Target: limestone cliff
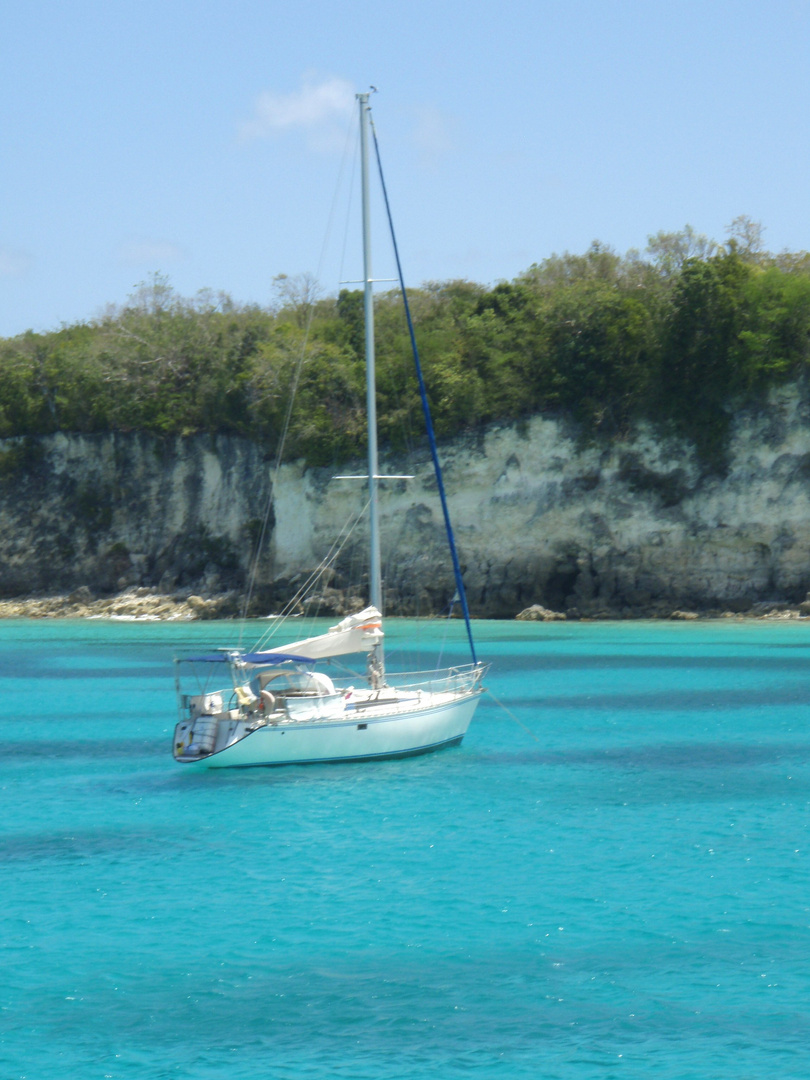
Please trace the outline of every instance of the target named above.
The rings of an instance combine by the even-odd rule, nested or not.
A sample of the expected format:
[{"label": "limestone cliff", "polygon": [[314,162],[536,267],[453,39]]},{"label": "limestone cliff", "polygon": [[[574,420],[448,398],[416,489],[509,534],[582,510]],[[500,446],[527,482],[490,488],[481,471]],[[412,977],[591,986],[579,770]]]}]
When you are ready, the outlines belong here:
[{"label": "limestone cliff", "polygon": [[[560,419],[537,417],[520,426],[494,427],[442,447],[445,476],[472,612],[477,615],[510,616],[532,602],[585,615],[599,612],[666,613],[677,607],[747,610],[757,601],[799,601],[810,589],[810,405],[798,386],[774,392],[760,411],[739,414],[734,426],[727,473],[721,476],[702,469],[691,447],[642,425],[625,441],[588,445]],[[203,592],[244,589],[252,547],[269,502],[272,466],[258,446],[234,438],[196,436],[166,440],[138,434],[58,436],[0,442],[0,595],[65,591],[87,584],[96,594],[134,586]],[[273,605],[326,556],[335,539],[361,510],[366,496],[362,481],[332,479],[335,470],[310,469],[296,462],[282,467],[270,508],[266,543],[257,574],[259,605]],[[385,482],[381,508],[387,604],[393,612],[443,610],[454,592],[444,553],[441,513],[427,455],[389,460],[382,471],[414,473],[414,479]],[[348,596],[361,595],[366,540],[359,530],[350,537],[327,581],[307,588],[336,609]]]},{"label": "limestone cliff", "polygon": [[210,591],[240,586],[252,539],[266,506],[270,488],[268,468],[259,449],[249,443],[226,438],[161,439],[137,434],[86,436],[58,434],[44,437],[0,441],[0,594],[7,596],[29,592],[59,592],[87,584],[95,593],[112,592],[132,585],[163,584],[163,588],[202,586]]}]

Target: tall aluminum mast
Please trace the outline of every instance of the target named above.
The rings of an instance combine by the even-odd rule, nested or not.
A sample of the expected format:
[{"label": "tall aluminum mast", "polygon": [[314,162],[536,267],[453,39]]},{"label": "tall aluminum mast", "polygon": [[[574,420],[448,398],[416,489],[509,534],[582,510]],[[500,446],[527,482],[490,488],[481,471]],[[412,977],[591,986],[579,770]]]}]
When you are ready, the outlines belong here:
[{"label": "tall aluminum mast", "polygon": [[378,500],[377,496],[379,471],[378,460],[376,406],[373,293],[371,259],[369,173],[368,166],[368,131],[369,93],[356,94],[359,105],[361,158],[364,297],[368,442],[369,508],[370,532],[369,598],[372,605],[382,612],[382,590]]}]

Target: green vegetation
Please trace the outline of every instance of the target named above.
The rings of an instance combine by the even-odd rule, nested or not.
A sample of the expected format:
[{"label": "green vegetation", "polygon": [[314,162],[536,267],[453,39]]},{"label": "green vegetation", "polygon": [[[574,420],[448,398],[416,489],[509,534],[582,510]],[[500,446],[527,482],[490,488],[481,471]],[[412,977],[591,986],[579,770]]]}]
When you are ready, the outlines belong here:
[{"label": "green vegetation", "polygon": [[[619,436],[635,419],[648,418],[693,440],[706,463],[721,466],[733,409],[759,400],[770,385],[801,376],[810,357],[810,254],[771,254],[761,250],[759,227],[744,217],[732,224],[730,241],[719,247],[690,229],[652,237],[646,252],[620,255],[595,242],[585,254],[554,256],[491,289],[465,281],[430,283],[410,293],[427,385],[439,435],[451,435],[496,420],[516,420],[544,410],[567,415],[577,422],[584,438]],[[189,301],[178,296],[158,274],[123,306],[92,322],[0,341],[0,437],[56,432],[147,431],[166,435],[217,432],[245,435],[275,449],[283,427],[299,361],[304,356],[285,455],[304,455],[313,464],[327,464],[361,451],[364,443],[364,400],[362,296],[344,290],[337,299],[322,299],[310,277],[276,279],[277,301],[272,307],[240,306],[225,296],[206,292]],[[421,419],[407,332],[398,296],[392,292],[377,298],[379,425],[383,441],[400,448],[421,437]]]}]

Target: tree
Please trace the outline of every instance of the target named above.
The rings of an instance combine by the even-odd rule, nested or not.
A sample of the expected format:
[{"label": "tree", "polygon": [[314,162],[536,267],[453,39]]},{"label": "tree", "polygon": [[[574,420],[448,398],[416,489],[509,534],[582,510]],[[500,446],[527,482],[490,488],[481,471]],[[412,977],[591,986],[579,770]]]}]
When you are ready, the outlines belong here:
[{"label": "tree", "polygon": [[732,244],[740,255],[753,261],[758,261],[763,254],[762,239],[764,231],[763,225],[746,215],[740,215],[733,219],[726,230]]},{"label": "tree", "polygon": [[646,307],[638,296],[622,292],[600,281],[581,281],[558,293],[546,312],[550,356],[545,374],[547,399],[557,402],[571,412],[593,432],[598,430],[614,433],[622,430],[644,401],[655,365],[657,346],[654,324]]},{"label": "tree", "polygon": [[718,246],[704,235],[696,232],[688,223],[682,230],[675,232],[660,231],[656,234],[649,236],[646,251],[659,274],[666,279],[673,279],[679,272],[686,261],[690,259],[705,260],[712,257]]},{"label": "tree", "polygon": [[310,320],[315,305],[323,293],[322,288],[312,273],[306,272],[291,276],[283,273],[275,276],[273,282],[274,301],[271,305],[272,312],[278,316],[290,315],[300,328],[304,328]]},{"label": "tree", "polygon": [[750,316],[745,291],[753,270],[732,248],[705,261],[694,257],[685,260],[674,288],[672,315],[664,348],[663,366],[659,386],[661,407],[683,433],[689,435],[707,460],[722,465],[730,417],[730,400],[745,387],[745,375],[739,362],[738,342]]}]

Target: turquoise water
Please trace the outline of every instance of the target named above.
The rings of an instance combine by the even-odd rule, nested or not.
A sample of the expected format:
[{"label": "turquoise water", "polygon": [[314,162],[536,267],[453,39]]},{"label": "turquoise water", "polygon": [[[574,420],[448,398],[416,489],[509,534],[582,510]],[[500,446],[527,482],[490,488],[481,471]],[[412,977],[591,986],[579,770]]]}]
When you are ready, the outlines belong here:
[{"label": "turquoise water", "polygon": [[[232,626],[86,622],[0,623],[0,887],[0,1076],[10,1078],[376,1078],[777,1078],[806,1076],[810,1009],[810,896],[808,868],[810,777],[810,623],[478,624],[480,651],[495,664],[487,685],[532,735],[486,698],[462,747],[426,757],[389,762],[188,775],[169,756],[174,710],[171,658],[177,648],[219,645]],[[445,631],[434,624],[421,643],[425,649]],[[392,623],[390,637],[403,640],[409,624]],[[446,655],[463,659],[460,636]]]}]

